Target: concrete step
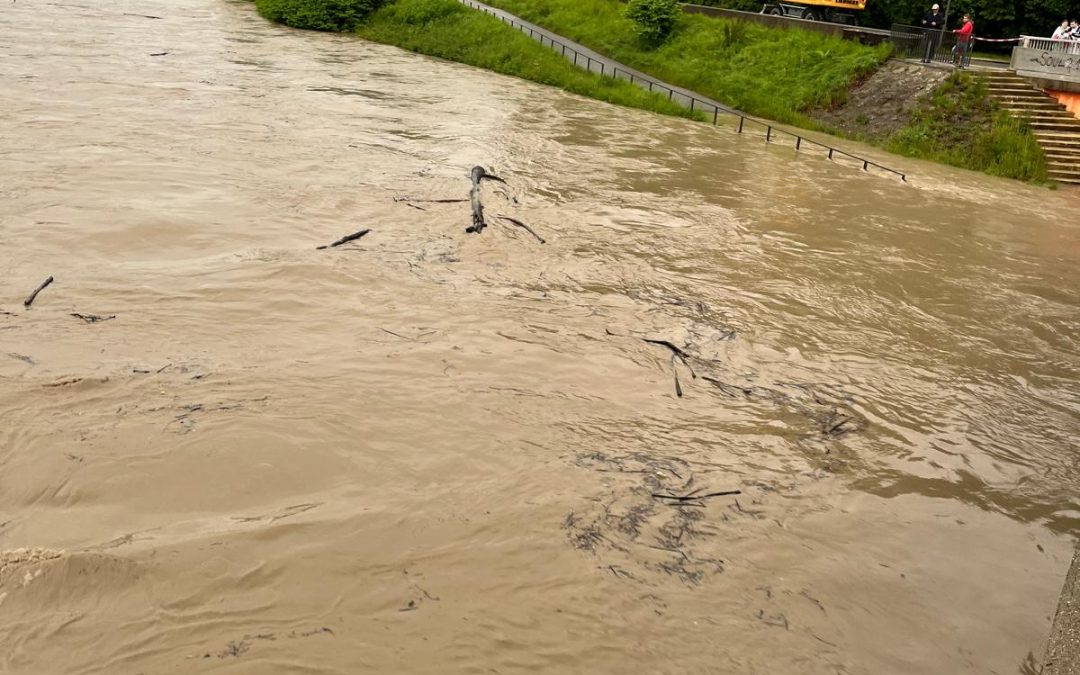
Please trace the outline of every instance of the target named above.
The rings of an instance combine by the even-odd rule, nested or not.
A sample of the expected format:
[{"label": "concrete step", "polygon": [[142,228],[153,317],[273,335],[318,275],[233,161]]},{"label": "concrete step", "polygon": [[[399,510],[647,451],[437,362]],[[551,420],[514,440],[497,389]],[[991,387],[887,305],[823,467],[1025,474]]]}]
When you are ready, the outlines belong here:
[{"label": "concrete step", "polygon": [[988,90],[989,94],[993,97],[1046,97],[1046,94],[1042,91],[1029,86],[1024,87],[1020,86],[1003,86],[999,87],[991,85]]},{"label": "concrete step", "polygon": [[1075,163],[1078,166],[1080,166],[1080,148],[1076,148],[1071,151],[1051,148],[1044,148],[1044,153],[1048,161],[1065,162]]},{"label": "concrete step", "polygon": [[1080,124],[1080,119],[1078,119],[1066,110],[1058,111],[1037,109],[1039,110],[1023,110],[1019,116],[1023,116],[1033,121],[1074,121]]},{"label": "concrete step", "polygon": [[1044,95],[1036,96],[1001,96],[991,95],[991,98],[1001,103],[1018,104],[1025,104],[1054,103],[1058,103],[1056,100]]},{"label": "concrete step", "polygon": [[1073,118],[1068,119],[1064,119],[1046,120],[1036,119],[1029,121],[1029,126],[1036,131],[1074,131],[1080,134],[1080,120]]},{"label": "concrete step", "polygon": [[1075,184],[1080,185],[1080,171],[1070,172],[1062,172],[1048,171],[1048,177],[1054,180],[1062,183]]},{"label": "concrete step", "polygon": [[1048,152],[1071,152],[1076,150],[1080,150],[1080,139],[1076,140],[1071,140],[1047,139],[1036,133],[1036,137],[1037,141],[1044,150]]},{"label": "concrete step", "polygon": [[1041,140],[1072,141],[1080,141],[1080,134],[1067,132],[1068,131],[1037,131],[1036,134]]},{"label": "concrete step", "polygon": [[[1042,116],[1065,119],[1072,118],[1072,115],[1066,111],[1062,111],[1066,117],[1054,114],[1058,112],[1047,109],[1016,108],[1010,107],[1001,107],[1012,116],[1018,118],[1022,118],[1033,119]],[[1049,115],[1042,115],[1045,113],[1049,113]]]},{"label": "concrete step", "polygon": [[1010,100],[997,100],[1002,107],[1013,109],[1036,110],[1056,110],[1067,111],[1066,107],[1059,102],[1051,98],[1047,97],[1046,99],[1038,98],[1022,98]]}]

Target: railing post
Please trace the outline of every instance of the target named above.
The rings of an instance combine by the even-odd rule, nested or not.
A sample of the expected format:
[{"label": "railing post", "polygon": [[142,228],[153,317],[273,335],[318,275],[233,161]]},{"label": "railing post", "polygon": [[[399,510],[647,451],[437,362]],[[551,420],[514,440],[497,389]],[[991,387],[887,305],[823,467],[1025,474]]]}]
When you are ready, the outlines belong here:
[{"label": "railing post", "polygon": [[717,123],[719,108],[714,106],[714,114],[713,121],[714,127]]},{"label": "railing post", "polygon": [[591,57],[587,57],[588,61],[587,62],[587,71],[588,69],[591,73]]},{"label": "railing post", "polygon": [[573,57],[573,63],[576,67],[577,64],[577,61],[578,53],[575,51],[574,50]]},{"label": "railing post", "polygon": [[692,98],[691,96],[690,103],[690,111],[694,113],[694,107],[696,99]]},{"label": "railing post", "polygon": [[864,171],[868,171],[868,161],[864,160],[863,165],[863,169]]},{"label": "railing post", "polygon": [[650,79],[648,82],[649,86],[648,89],[651,93],[653,90],[653,83]]},{"label": "railing post", "polygon": [[738,133],[742,134],[745,120],[745,116],[740,116],[740,119],[738,129]]},{"label": "railing post", "polygon": [[831,160],[833,159],[833,155],[834,149],[830,147],[829,150],[828,155],[828,159]]},{"label": "railing post", "polygon": [[801,142],[802,138],[800,136],[796,136],[796,144],[795,148],[798,152],[801,146]]},{"label": "railing post", "polygon": [[771,136],[772,128],[770,125],[767,125],[767,132],[766,141],[768,144],[771,140]]},{"label": "railing post", "polygon": [[673,99],[673,90],[669,88],[669,101],[672,101]]}]

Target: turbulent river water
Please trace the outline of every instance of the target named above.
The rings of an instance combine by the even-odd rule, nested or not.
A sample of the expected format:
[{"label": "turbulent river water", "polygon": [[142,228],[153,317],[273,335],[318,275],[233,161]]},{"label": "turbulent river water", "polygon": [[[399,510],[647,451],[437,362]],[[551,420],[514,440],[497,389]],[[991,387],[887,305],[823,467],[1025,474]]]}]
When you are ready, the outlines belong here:
[{"label": "turbulent river water", "polygon": [[[863,151],[911,173],[910,185],[699,123],[648,114],[342,36],[297,32],[268,24],[239,0],[17,1],[0,8],[0,673],[1035,673],[1079,525],[1080,197]],[[468,235],[469,204],[396,200],[465,197],[473,164],[489,166],[509,184],[484,183],[486,209],[528,222],[548,243],[503,220]],[[326,251],[315,247],[365,227],[370,235]],[[50,274],[56,278],[26,310],[21,301]]]}]

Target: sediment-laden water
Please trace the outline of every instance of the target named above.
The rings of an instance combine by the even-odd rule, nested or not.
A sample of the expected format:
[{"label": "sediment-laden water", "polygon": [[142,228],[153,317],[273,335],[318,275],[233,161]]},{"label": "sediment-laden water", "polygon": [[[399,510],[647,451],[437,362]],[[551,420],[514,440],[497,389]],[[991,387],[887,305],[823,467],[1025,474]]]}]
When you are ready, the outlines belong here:
[{"label": "sediment-laden water", "polygon": [[[1080,521],[1080,343],[1080,197],[863,151],[912,174],[908,185],[705,125],[610,106],[508,78],[339,36],[296,32],[262,22],[249,3],[221,0],[8,3],[0,12],[0,560],[0,671],[17,673],[1035,673]],[[469,204],[396,201],[466,197],[471,166],[485,164],[509,184],[483,183],[485,210],[526,221],[547,243],[498,218],[479,235],[467,234]],[[372,233],[343,247],[315,249],[363,227]],[[21,301],[50,274],[56,278],[26,310]]]}]

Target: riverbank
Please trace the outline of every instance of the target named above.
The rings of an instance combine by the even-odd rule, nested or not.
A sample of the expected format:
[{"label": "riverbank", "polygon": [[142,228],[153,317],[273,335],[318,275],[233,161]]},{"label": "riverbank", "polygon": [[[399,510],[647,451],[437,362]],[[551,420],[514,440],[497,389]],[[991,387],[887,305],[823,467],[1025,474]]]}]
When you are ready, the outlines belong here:
[{"label": "riverbank", "polygon": [[[889,45],[868,46],[811,32],[771,29],[747,23],[692,14],[679,15],[674,33],[660,45],[645,45],[616,0],[495,0],[493,4],[659,79],[761,117],[866,142],[901,155],[1036,183],[1047,182],[1047,162],[1031,131],[1024,124],[996,110],[979,79],[959,74],[947,81],[931,72],[918,72],[914,90],[896,68],[882,67],[889,55]],[[538,82],[613,103],[684,117],[701,117],[674,102],[623,81],[579,70],[557,53],[494,18],[472,11],[453,0],[255,0],[259,11],[269,19],[300,28],[354,32],[364,38]],[[919,76],[941,85],[936,90],[917,81]]]},{"label": "riverbank", "polygon": [[1020,120],[1010,117],[991,99],[986,79],[969,71],[954,71],[893,60],[853,88],[842,105],[810,112],[814,118],[844,136],[882,147],[893,153],[1005,177],[1043,184],[1048,182],[1046,158],[1030,128]]},{"label": "riverbank", "polygon": [[[672,38],[654,50],[641,44],[617,0],[492,0],[492,4],[582,43],[645,72],[759,116],[872,144],[897,154],[1035,183],[1047,183],[1046,160],[1030,128],[996,109],[981,79],[962,72],[949,79],[921,67],[917,76],[941,86],[896,87],[895,69],[885,68],[891,50],[887,44],[870,47],[855,42],[799,30],[779,30],[742,22],[696,14],[682,14]],[[836,124],[830,112],[854,108],[857,125]],[[895,119],[898,123],[884,125],[888,133],[873,133],[878,119]],[[867,95],[872,106],[857,105]]]},{"label": "riverbank", "polygon": [[384,4],[376,0],[255,0],[257,10],[267,18],[296,28],[354,32],[365,39],[561,88],[570,92],[615,104],[681,117],[702,119],[701,113],[692,112],[660,95],[649,92],[628,82],[583,71],[553,51],[494,18],[472,10],[453,0],[398,0]]}]

